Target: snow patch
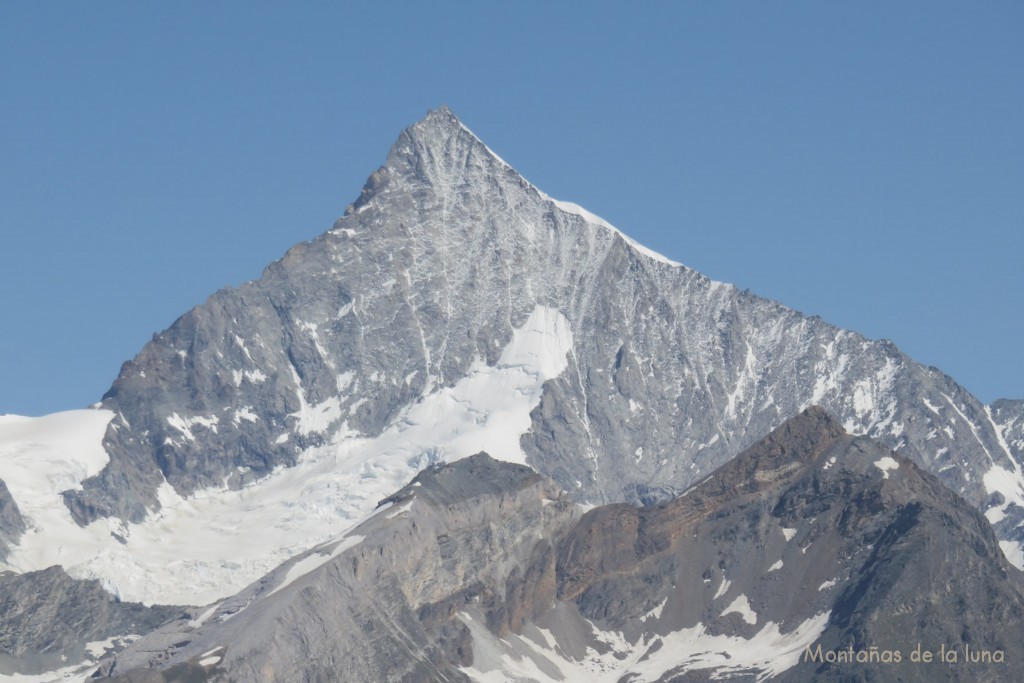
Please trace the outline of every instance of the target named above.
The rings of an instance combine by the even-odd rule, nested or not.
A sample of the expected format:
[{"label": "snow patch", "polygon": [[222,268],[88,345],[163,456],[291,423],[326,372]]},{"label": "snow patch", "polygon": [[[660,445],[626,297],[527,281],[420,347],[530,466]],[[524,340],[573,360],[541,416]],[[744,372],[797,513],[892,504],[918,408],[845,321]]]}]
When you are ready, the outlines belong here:
[{"label": "snow patch", "polygon": [[757,616],[751,607],[747,596],[741,594],[721,612],[721,617],[731,613],[738,613],[748,625],[755,625],[757,621]]},{"label": "snow patch", "polygon": [[[999,493],[1003,498],[1004,502],[985,511],[986,518],[993,524],[1002,520],[1006,515],[1007,508],[1012,504],[1024,509],[1024,479],[1019,472],[1011,471],[994,464],[983,476],[982,482],[988,494]],[[1011,563],[1020,569],[1024,569],[1024,561],[1016,562],[1004,551]]]},{"label": "snow patch", "polygon": [[241,423],[239,422],[243,420],[251,422],[256,422],[259,418],[253,411],[251,406],[245,406],[235,411],[233,420],[236,425]]},{"label": "snow patch", "polygon": [[297,420],[295,430],[304,435],[315,433],[324,433],[341,418],[342,412],[339,398],[334,396],[328,398],[319,404],[311,405],[306,401],[297,372],[292,368],[297,388],[297,395],[300,405],[299,410],[289,415]]},{"label": "snow patch", "polygon": [[218,602],[213,604],[202,613],[194,620],[190,620],[189,625],[193,628],[197,628],[205,623],[217,610],[221,603]]},{"label": "snow patch", "polygon": [[72,665],[48,672],[33,674],[0,674],[0,683],[86,683],[93,680],[92,675],[96,668],[99,659],[110,649],[131,643],[139,639],[140,635],[132,635],[117,636],[101,641],[95,641],[84,644],[85,649],[88,653],[87,659]]},{"label": "snow patch", "polygon": [[620,632],[602,631],[592,624],[591,639],[601,647],[588,647],[582,659],[570,659],[557,644],[552,648],[513,634],[499,640],[481,624],[463,612],[458,616],[470,630],[474,643],[474,665],[460,669],[472,680],[482,683],[507,683],[511,681],[586,681],[590,683],[613,683],[625,679],[635,683],[652,683],[666,678],[670,671],[674,678],[688,671],[711,670],[710,678],[718,678],[733,673],[756,671],[755,681],[765,681],[796,665],[805,648],[819,638],[826,628],[829,616],[828,611],[806,620],[788,633],[782,633],[779,623],[769,622],[751,638],[711,634],[703,623],[664,635],[644,635],[632,643]]},{"label": "snow patch", "polygon": [[641,618],[642,621],[646,621],[649,619],[660,619],[662,612],[664,608],[667,603],[667,596],[657,606],[647,613]]},{"label": "snow patch", "polygon": [[410,499],[399,507],[389,512],[386,516],[387,519],[392,519],[399,516],[404,514],[410,511],[412,507],[415,500],[414,498],[410,498]]},{"label": "snow patch", "polygon": [[345,551],[361,543],[366,538],[362,536],[348,536],[339,542],[332,552],[323,554],[315,552],[296,562],[288,569],[283,579],[266,597],[273,595],[291,584],[296,580],[310,573],[338,556]]},{"label": "snow patch", "polygon": [[612,231],[617,234],[636,251],[658,262],[677,267],[683,265],[675,262],[639,243],[605,220],[580,206],[571,202],[556,200],[542,193],[541,194],[556,205],[562,211],[582,218],[585,222],[603,227]]},{"label": "snow patch", "polygon": [[1010,563],[1019,569],[1024,570],[1024,546],[1020,542],[1010,541],[1000,541],[999,544],[1004,555]]},{"label": "snow patch", "polygon": [[884,479],[889,479],[889,471],[894,471],[899,469],[899,465],[898,461],[890,456],[886,456],[874,462],[874,466],[881,470]]},{"label": "snow patch", "polygon": [[216,432],[219,419],[216,415],[206,416],[196,416],[184,418],[180,416],[176,412],[166,419],[169,425],[183,434],[186,439],[193,442],[196,440],[192,432],[192,428],[198,426]]}]

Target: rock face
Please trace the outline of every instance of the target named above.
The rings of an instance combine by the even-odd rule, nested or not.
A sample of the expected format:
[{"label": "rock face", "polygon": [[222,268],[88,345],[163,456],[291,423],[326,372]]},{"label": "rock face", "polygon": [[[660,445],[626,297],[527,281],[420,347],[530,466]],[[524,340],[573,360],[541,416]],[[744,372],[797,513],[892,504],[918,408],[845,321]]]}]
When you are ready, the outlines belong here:
[{"label": "rock face", "polygon": [[[641,504],[667,500],[699,481],[728,458],[810,404],[822,404],[852,432],[870,435],[919,464],[1001,523],[997,530],[1009,545],[1024,539],[1024,491],[1019,417],[1002,420],[940,371],[917,364],[887,341],[871,341],[658,258],[583,209],[548,198],[489,150],[445,108],[405,130],[345,216],[320,238],[294,247],[254,282],[220,292],[184,315],[126,364],[101,404],[117,413],[103,441],[111,460],[102,473],[65,494],[67,505],[82,525],[106,515],[136,522],[161,505],[155,492],[165,479],[182,495],[210,486],[239,486],[295,462],[303,450],[349,433],[373,438],[420,398],[463,379],[477,361],[493,364],[515,330],[538,305],[557,309],[569,321],[574,341],[566,371],[547,384],[522,443],[531,465],[585,501]],[[994,411],[1020,416],[1018,403]]]},{"label": "rock face", "polygon": [[0,562],[6,558],[9,546],[16,544],[21,535],[26,529],[25,523],[16,502],[11,495],[4,481],[0,478]]},{"label": "rock face", "polygon": [[[121,681],[359,681],[587,680],[602,681],[783,680],[1017,681],[1024,666],[1024,581],[1004,558],[986,518],[929,474],[869,438],[850,435],[821,409],[812,407],[736,457],[684,495],[665,503],[639,508],[617,503],[583,512],[549,480],[523,467],[494,461],[483,454],[426,470],[356,529],[291,561],[231,599],[158,630],[103,664],[98,675]],[[910,661],[916,644],[961,653],[957,664]],[[852,653],[877,651],[873,661],[842,660],[848,647]],[[988,652],[989,662],[969,662],[967,652]]]},{"label": "rock face", "polygon": [[[714,633],[735,634],[758,642],[766,624],[778,624],[783,634],[821,614],[828,614],[827,627],[800,648],[780,680],[905,681],[1013,680],[1024,667],[1024,650],[1018,636],[1024,629],[1024,584],[1019,573],[1006,562],[986,520],[973,508],[913,464],[867,438],[848,435],[824,412],[813,407],[722,467],[707,481],[671,503],[635,510],[621,506],[592,510],[560,548],[559,597],[574,600],[583,615],[618,630],[627,628],[661,595],[668,594],[656,630],[659,635],[699,623]],[[910,661],[918,642],[926,649],[959,650],[959,665]],[[703,680],[703,676],[683,665],[650,680]],[[968,649],[1002,652],[1003,663],[964,661]],[[724,660],[704,671],[742,676],[746,667]],[[844,661],[838,653],[851,648],[855,658]],[[765,667],[754,664],[745,673],[764,673]],[[858,652],[874,660],[858,662]]]},{"label": "rock face", "polygon": [[374,516],[344,536],[296,558],[199,619],[181,620],[143,639],[100,670],[122,681],[145,680],[135,669],[143,666],[174,671],[205,670],[212,679],[259,681],[341,680],[388,681],[469,680],[458,668],[469,664],[472,654],[469,630],[454,616],[471,604],[482,606],[495,633],[507,633],[550,606],[555,594],[555,553],[552,542],[580,513],[553,483],[525,467],[498,462],[481,453],[452,465],[429,468],[380,506]]},{"label": "rock face", "polygon": [[[31,675],[62,668],[66,662],[77,663],[103,653],[104,645],[111,647],[118,641],[148,632],[180,615],[181,608],[158,606],[150,607],[118,601],[103,589],[98,581],[84,581],[71,578],[58,566],[46,570],[15,575],[8,573],[0,574],[0,675],[16,671],[26,675]],[[86,645],[99,643],[99,647],[92,653]]]}]

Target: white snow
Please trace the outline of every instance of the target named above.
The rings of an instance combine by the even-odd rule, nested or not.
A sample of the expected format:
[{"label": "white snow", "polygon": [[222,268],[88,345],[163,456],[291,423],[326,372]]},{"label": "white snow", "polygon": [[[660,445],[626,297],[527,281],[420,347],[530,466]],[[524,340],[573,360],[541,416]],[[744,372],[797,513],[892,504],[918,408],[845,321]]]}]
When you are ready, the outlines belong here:
[{"label": "white snow", "polygon": [[207,416],[193,416],[184,418],[173,412],[172,416],[167,418],[168,424],[182,433],[187,440],[195,442],[195,438],[192,432],[192,427],[199,426],[210,430],[216,432],[219,420],[215,415]]},{"label": "white snow", "polygon": [[36,418],[7,415],[0,417],[0,475],[23,514],[36,526],[45,524],[57,501],[64,510],[60,492],[71,489],[80,489],[82,480],[99,473],[109,460],[101,442],[108,424],[114,416],[113,411],[88,409],[63,412]]},{"label": "white snow", "polygon": [[888,479],[890,471],[894,471],[899,469],[899,465],[898,461],[890,456],[886,456],[872,463],[876,467],[882,471],[883,478]]},{"label": "white snow", "polygon": [[1019,569],[1024,569],[1024,547],[1021,543],[1012,541],[1000,541],[999,544],[1004,555],[1010,563]]},{"label": "white snow", "polygon": [[836,341],[830,341],[821,345],[826,356],[815,365],[815,385],[813,389],[810,404],[820,404],[828,397],[834,396],[841,388],[841,379],[845,377],[850,358],[849,354],[843,353],[836,355]]},{"label": "white snow", "polygon": [[233,421],[237,424],[239,424],[241,420],[252,422],[256,422],[259,418],[253,411],[251,406],[245,406],[235,411],[235,415]]},{"label": "white snow", "polygon": [[783,562],[782,560],[778,560],[766,571],[770,572],[775,571],[781,569],[783,566]]},{"label": "white snow", "polygon": [[1024,481],[1019,473],[994,464],[983,476],[982,482],[988,493],[998,493],[1003,496],[1004,502],[987,510],[985,513],[990,522],[994,524],[1004,518],[1006,509],[1011,503],[1024,509]]},{"label": "white snow", "polygon": [[503,640],[495,637],[482,625],[465,613],[458,616],[470,629],[474,642],[474,665],[460,669],[472,680],[482,683],[507,683],[511,681],[585,681],[589,683],[611,683],[626,679],[634,683],[654,683],[671,670],[675,676],[685,671],[713,670],[712,679],[731,672],[758,670],[756,681],[765,681],[796,664],[806,647],[815,641],[827,626],[829,613],[825,612],[805,621],[788,633],[782,633],[778,624],[769,621],[751,638],[710,634],[703,623],[664,635],[650,634],[630,643],[622,633],[602,631],[591,623],[592,637],[602,645],[601,650],[589,646],[583,659],[570,659],[558,645],[553,648],[513,634]]},{"label": "white snow", "polygon": [[[200,666],[209,667],[214,665],[221,661],[224,655],[218,655],[212,654],[210,655],[204,655],[199,661]],[[210,652],[215,652],[221,648],[216,648]]]},{"label": "white snow", "polygon": [[87,661],[52,671],[40,674],[0,674],[0,683],[86,683],[95,669],[96,664],[92,659]]},{"label": "white snow", "polygon": [[731,613],[738,613],[748,625],[755,625],[757,621],[757,616],[750,604],[747,596],[741,594],[721,612],[721,617]]},{"label": "white snow", "polygon": [[201,626],[214,614],[221,603],[214,603],[195,619],[190,621],[189,625],[194,628]]},{"label": "white snow", "polygon": [[341,418],[342,412],[339,397],[332,396],[317,405],[310,405],[306,400],[299,375],[296,370],[292,367],[293,378],[297,387],[297,395],[300,405],[299,410],[289,416],[296,419],[295,430],[304,435],[308,435],[312,433],[324,433]]},{"label": "white snow", "polygon": [[712,599],[715,600],[724,595],[727,591],[731,583],[731,581],[723,577],[723,579],[716,592]]},{"label": "white snow", "polygon": [[[100,471],[108,459],[102,447],[103,432],[114,413],[102,410],[73,411],[40,418],[0,417],[0,475],[33,525],[0,568],[23,572],[60,564],[75,578],[96,578],[122,599],[150,604],[210,604],[237,592],[293,556],[340,535],[373,510],[378,501],[405,485],[423,465],[438,461],[453,461],[485,450],[497,459],[523,463],[526,457],[518,443],[531,424],[529,414],[539,402],[543,384],[564,372],[573,337],[567,319],[555,309],[537,307],[513,336],[494,367],[478,361],[458,384],[435,391],[410,407],[385,432],[372,439],[337,432],[327,445],[303,452],[296,467],[279,468],[265,478],[240,490],[206,489],[183,500],[166,484],[160,488],[161,507],[140,524],[122,525],[103,518],[83,529],[73,522],[59,494]],[[123,545],[111,536],[112,530],[128,540]]]},{"label": "white snow", "polygon": [[96,659],[102,656],[106,651],[114,646],[115,641],[120,640],[116,636],[103,641],[95,641],[86,644],[85,648],[92,658]]},{"label": "white snow", "polygon": [[541,194],[564,212],[578,216],[588,223],[603,227],[617,233],[626,242],[638,252],[658,262],[678,267],[682,264],[673,261],[641,244],[624,233],[602,218],[574,203],[554,199],[541,192]]},{"label": "white snow", "polygon": [[387,519],[391,519],[397,517],[406,513],[411,509],[415,499],[411,498],[405,503],[399,507],[389,512],[386,516]]},{"label": "white snow", "polygon": [[820,584],[817,590],[820,592],[828,589],[836,585],[837,582],[833,579],[830,579]]},{"label": "white snow", "polygon": [[640,620],[645,621],[652,618],[656,620],[660,618],[664,608],[667,603],[667,598],[665,598],[653,609],[644,615]]},{"label": "white snow", "polygon": [[117,636],[101,641],[94,641],[85,644],[85,649],[89,655],[86,660],[56,670],[37,674],[0,674],[0,683],[87,683],[92,680],[91,676],[95,669],[99,659],[112,647],[137,641],[141,637],[132,633],[131,635]]},{"label": "white snow", "polygon": [[792,528],[782,528],[781,530],[787,542],[791,540],[796,536],[797,530]]},{"label": "white snow", "polygon": [[253,359],[250,353],[245,344],[245,340],[236,334],[233,335],[233,339],[238,347],[240,348],[247,359],[251,362],[253,362]]},{"label": "white snow", "polygon": [[365,536],[349,536],[341,540],[331,553],[313,553],[295,563],[288,569],[284,578],[267,596],[274,594],[288,586],[301,577],[306,575],[335,558],[345,551],[357,545],[365,540]]}]

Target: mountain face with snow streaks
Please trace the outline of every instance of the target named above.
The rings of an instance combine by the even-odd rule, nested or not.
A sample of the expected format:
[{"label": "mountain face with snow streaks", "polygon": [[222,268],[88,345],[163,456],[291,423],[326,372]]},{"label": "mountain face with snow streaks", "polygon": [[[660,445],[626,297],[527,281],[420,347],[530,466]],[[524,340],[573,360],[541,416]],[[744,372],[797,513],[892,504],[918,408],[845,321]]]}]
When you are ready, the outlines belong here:
[{"label": "mountain face with snow streaks", "polygon": [[[638,626],[675,589],[663,579],[680,568],[679,547],[709,560],[690,589],[723,591],[695,611],[672,617],[677,641],[661,641],[666,652],[686,639],[729,651],[754,637],[766,649],[791,648],[823,633],[835,644],[872,632],[863,616],[912,604],[912,581],[899,602],[875,592],[841,602],[807,594],[796,574],[761,568],[819,611],[791,612],[754,592],[773,585],[751,575],[740,581],[716,563],[740,563],[725,550],[738,537],[766,540],[768,531],[697,524],[711,545],[690,546],[665,524],[691,529],[696,513],[668,514],[717,468],[810,405],[822,405],[850,435],[867,436],[931,473],[985,515],[1010,562],[1024,568],[1024,401],[1003,400],[986,407],[939,370],[917,364],[888,341],[873,341],[714,280],[650,252],[583,208],[548,197],[493,153],[445,108],[405,130],[344,216],[326,234],[292,248],[254,281],[218,292],[156,335],[122,370],[95,408],[36,418],[0,417],[0,568],[49,582],[48,567],[62,565],[71,590],[93,598],[97,583],[156,625],[161,605],[204,604],[147,639],[165,660],[122,659],[133,666],[169,665],[186,679],[237,656],[240,637],[257,653],[263,645],[240,633],[281,606],[296,627],[319,617],[317,600],[280,606],[305,576],[332,571],[358,552],[343,541],[378,504],[420,472],[485,451],[500,460],[530,466],[577,502],[612,506],[580,523],[625,561],[576,545],[540,546],[518,560],[514,578],[504,565],[476,584],[393,602],[396,628],[423,646],[401,675],[425,675],[416,662],[445,659],[451,679],[495,676],[506,657],[526,657],[548,675],[559,666],[618,672],[615,662],[586,652],[644,654],[615,640]],[[511,637],[529,631],[534,645],[550,630],[574,663],[556,662]],[[925,519],[907,510],[900,524],[922,553],[914,529],[972,520],[960,514]],[[208,652],[223,644],[180,635],[233,625],[231,654]],[[379,618],[365,605],[354,613],[340,605],[330,619],[347,630]],[[958,558],[998,583],[987,541],[972,540],[982,559]],[[440,543],[441,566],[469,578],[457,545]],[[549,614],[537,607],[553,585],[565,609]],[[901,546],[878,549],[876,566],[902,562]],[[101,642],[117,635],[121,609],[108,611]],[[394,654],[404,645],[368,636],[363,646]],[[793,508],[809,509],[822,481],[813,479]],[[1008,625],[1017,617],[991,610],[993,587],[979,612]],[[851,554],[866,536],[828,540]],[[747,667],[765,673],[775,661],[756,653]],[[558,509],[568,530],[578,512],[566,502]],[[631,580],[607,571],[616,561],[629,562]],[[287,656],[299,667],[310,641]],[[69,637],[62,651],[79,652],[86,645]],[[874,514],[872,494],[853,512]],[[440,589],[435,579],[425,578],[417,590]],[[807,568],[795,554],[783,566]],[[750,625],[750,613],[771,617]],[[846,480],[833,493],[854,490]],[[783,553],[775,537],[764,542]]]},{"label": "mountain face with snow streaks", "polygon": [[1016,544],[1023,512],[1020,439],[1004,439],[995,414],[941,372],[913,362],[889,342],[868,340],[651,255],[592,214],[544,195],[493,153],[447,110],[441,108],[404,132],[344,217],[320,238],[294,247],[256,281],[219,292],[175,322],[127,363],[101,404],[116,413],[103,441],[111,461],[102,473],[65,497],[80,524],[112,515],[136,523],[160,505],[156,492],[165,480],[182,496],[211,487],[238,488],[296,462],[305,450],[351,436],[373,438],[419,400],[466,377],[475,362],[493,365],[515,330],[538,304],[559,310],[568,321],[574,340],[565,371],[547,383],[521,444],[530,464],[592,503],[661,501],[693,485],[728,457],[809,404],[822,404],[852,431],[871,435],[912,458],[980,507],[997,508],[1003,540]]}]

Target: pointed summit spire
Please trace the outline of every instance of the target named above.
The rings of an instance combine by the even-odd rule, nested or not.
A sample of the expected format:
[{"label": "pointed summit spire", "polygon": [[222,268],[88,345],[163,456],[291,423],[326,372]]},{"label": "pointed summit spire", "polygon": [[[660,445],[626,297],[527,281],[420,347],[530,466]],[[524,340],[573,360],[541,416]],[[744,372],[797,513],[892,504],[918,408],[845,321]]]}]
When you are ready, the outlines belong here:
[{"label": "pointed summit spire", "polygon": [[425,117],[404,130],[389,151],[386,163],[369,177],[358,199],[349,208],[346,213],[361,210],[375,197],[384,192],[396,178],[401,178],[405,186],[423,184],[434,186],[454,187],[471,183],[473,177],[495,177],[499,175],[510,175],[515,182],[526,183],[519,174],[491,150],[463,124],[447,105],[442,105],[437,109],[429,110]]},{"label": "pointed summit spire", "polygon": [[401,138],[407,136],[413,139],[429,143],[443,142],[449,137],[468,131],[451,109],[446,105],[441,105],[440,108],[428,110],[426,116],[410,126],[404,132],[397,143],[401,143]]},{"label": "pointed summit spire", "polygon": [[422,119],[420,123],[431,121],[434,122],[452,122],[461,125],[458,118],[447,104],[442,104],[436,109],[428,110],[427,115]]}]

